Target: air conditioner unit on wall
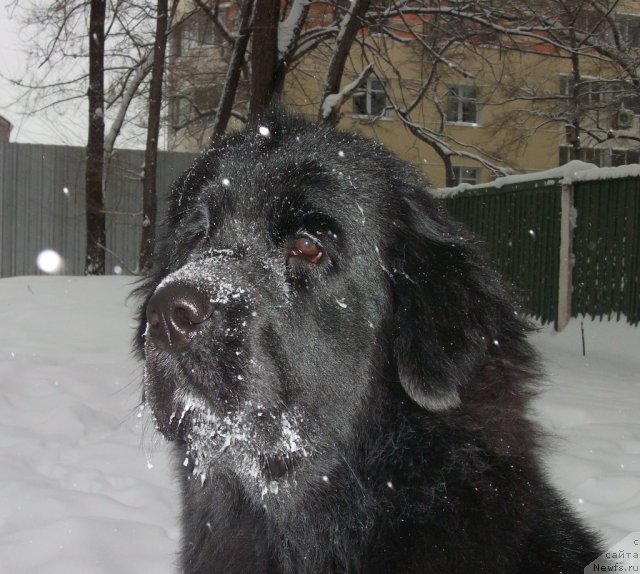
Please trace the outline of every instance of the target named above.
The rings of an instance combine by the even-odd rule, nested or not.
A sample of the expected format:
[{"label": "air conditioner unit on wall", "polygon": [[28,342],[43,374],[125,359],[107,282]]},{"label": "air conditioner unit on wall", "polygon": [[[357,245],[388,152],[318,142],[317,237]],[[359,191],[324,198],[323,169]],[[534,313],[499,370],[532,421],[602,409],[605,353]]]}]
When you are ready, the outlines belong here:
[{"label": "air conditioner unit on wall", "polygon": [[622,108],[614,112],[612,119],[613,128],[622,130],[629,129],[633,127],[634,117],[634,113],[630,110]]}]

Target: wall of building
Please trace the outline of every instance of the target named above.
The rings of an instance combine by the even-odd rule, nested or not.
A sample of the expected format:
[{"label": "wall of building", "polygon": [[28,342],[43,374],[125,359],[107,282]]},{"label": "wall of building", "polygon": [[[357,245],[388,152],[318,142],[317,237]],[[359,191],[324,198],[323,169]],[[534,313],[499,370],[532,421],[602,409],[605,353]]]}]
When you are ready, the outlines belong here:
[{"label": "wall of building", "polygon": [[8,142],[10,137],[10,133],[13,127],[11,123],[7,119],[0,115],[0,142]]},{"label": "wall of building", "polygon": [[[531,47],[526,53],[484,46],[461,46],[447,54],[449,58],[471,72],[471,77],[463,77],[455,71],[455,66],[441,68],[438,91],[421,101],[412,113],[412,120],[437,134],[444,134],[454,148],[464,151],[468,157],[452,156],[452,165],[459,170],[474,170],[478,184],[492,180],[497,173],[472,156],[478,156],[510,172],[521,173],[548,169],[572,158],[570,134],[566,129],[567,119],[560,114],[568,104],[561,99],[562,79],[573,75],[569,58],[551,57],[548,47]],[[352,81],[371,60],[375,63],[375,75],[385,80],[386,88],[398,100],[409,100],[431,69],[432,64],[418,42],[397,42],[381,36],[374,39],[379,49],[387,54],[392,66],[372,50],[364,54],[359,46],[353,49],[343,79],[343,86]],[[339,128],[376,138],[392,151],[416,165],[436,187],[444,186],[446,180],[443,162],[432,146],[413,136],[393,110],[388,110],[383,118],[362,117],[355,113],[352,99],[344,104]],[[221,86],[225,63],[224,42],[216,46],[212,44],[195,48],[190,55],[183,49],[173,63],[173,95],[184,93],[196,100],[198,94],[207,93],[214,99]],[[311,52],[286,78],[283,99],[286,104],[310,119],[317,119],[325,73],[331,56],[330,47],[320,47]],[[447,90],[453,86],[476,86],[479,96],[477,122],[443,122],[442,110],[446,108]],[[584,158],[602,164],[633,160],[640,149],[636,143],[615,139],[598,143],[583,136]],[[198,150],[206,146],[211,124],[204,118],[181,130],[168,130],[171,149]],[[585,60],[581,72],[585,77],[610,78],[616,73],[609,67]],[[640,11],[636,2],[626,0],[621,5],[620,11],[636,14]],[[203,50],[208,52],[205,68],[197,61]],[[621,158],[614,159],[621,149],[638,150]],[[236,120],[230,127],[234,130],[242,125]]]}]

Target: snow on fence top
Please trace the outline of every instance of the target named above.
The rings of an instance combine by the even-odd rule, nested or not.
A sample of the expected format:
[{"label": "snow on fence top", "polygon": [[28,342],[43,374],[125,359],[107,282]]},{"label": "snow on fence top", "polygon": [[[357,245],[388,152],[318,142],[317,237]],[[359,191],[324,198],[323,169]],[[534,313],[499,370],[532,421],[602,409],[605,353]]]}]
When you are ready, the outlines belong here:
[{"label": "snow on fence top", "polygon": [[578,182],[615,179],[629,177],[640,177],[640,164],[634,164],[616,167],[600,168],[593,164],[575,160],[562,166],[543,171],[518,175],[500,177],[489,183],[481,184],[461,184],[455,187],[435,189],[430,192],[437,198],[445,198],[452,197],[464,191],[500,189],[505,186],[530,182],[535,182],[541,186],[547,186],[559,184],[568,185]]}]

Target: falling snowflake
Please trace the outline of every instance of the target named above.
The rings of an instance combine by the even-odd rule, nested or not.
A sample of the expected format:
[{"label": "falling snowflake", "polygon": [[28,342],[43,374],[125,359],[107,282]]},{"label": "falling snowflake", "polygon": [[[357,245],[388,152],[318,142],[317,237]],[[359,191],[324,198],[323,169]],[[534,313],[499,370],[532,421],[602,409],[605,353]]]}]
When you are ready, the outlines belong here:
[{"label": "falling snowflake", "polygon": [[36,263],[39,270],[45,273],[52,274],[60,272],[64,262],[62,257],[57,252],[52,249],[45,249],[38,254],[36,261]]}]

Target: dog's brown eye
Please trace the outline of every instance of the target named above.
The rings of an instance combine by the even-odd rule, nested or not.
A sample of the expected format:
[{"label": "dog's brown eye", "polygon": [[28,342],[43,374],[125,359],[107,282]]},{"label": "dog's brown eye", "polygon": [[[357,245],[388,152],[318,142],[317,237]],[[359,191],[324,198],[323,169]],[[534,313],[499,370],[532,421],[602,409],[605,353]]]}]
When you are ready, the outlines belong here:
[{"label": "dog's brown eye", "polygon": [[324,254],[320,246],[311,238],[307,236],[299,236],[296,240],[291,250],[290,255],[292,257],[303,257],[308,261],[315,264],[320,262]]}]

